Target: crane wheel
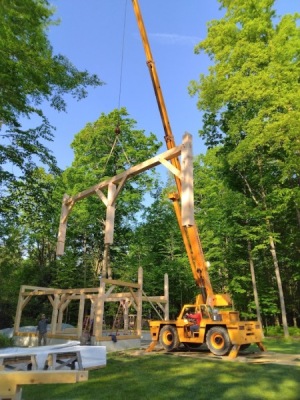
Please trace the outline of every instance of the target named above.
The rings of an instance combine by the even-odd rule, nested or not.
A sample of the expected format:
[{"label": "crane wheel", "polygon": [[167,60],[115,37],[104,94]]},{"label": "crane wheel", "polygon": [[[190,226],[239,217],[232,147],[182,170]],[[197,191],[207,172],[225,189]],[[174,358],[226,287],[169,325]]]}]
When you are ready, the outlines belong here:
[{"label": "crane wheel", "polygon": [[176,327],[175,327],[171,325],[165,325],[161,330],[160,332],[159,339],[161,346],[167,351],[171,351],[178,348],[179,344],[180,344],[177,332]]},{"label": "crane wheel", "polygon": [[227,331],[224,327],[216,326],[218,327],[213,327],[208,330],[206,337],[206,343],[209,350],[215,355],[222,356],[227,355],[230,351],[232,347],[232,345]]}]

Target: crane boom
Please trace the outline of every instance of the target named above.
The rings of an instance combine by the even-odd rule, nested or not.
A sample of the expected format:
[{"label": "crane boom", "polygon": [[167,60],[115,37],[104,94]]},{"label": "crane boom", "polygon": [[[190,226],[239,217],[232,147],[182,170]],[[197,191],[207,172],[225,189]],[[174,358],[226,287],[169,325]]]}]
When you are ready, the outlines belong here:
[{"label": "crane boom", "polygon": [[[181,180],[176,176],[174,176],[177,189],[177,193],[174,193],[169,196],[173,203],[176,215],[192,271],[196,284],[199,288],[202,296],[201,302],[217,306],[219,295],[214,295],[210,281],[204,256],[196,224],[189,226],[182,226],[180,199],[181,197]],[[134,10],[145,53],[146,57],[146,61],[150,75],[164,131],[164,137],[168,149],[172,148],[176,146],[174,138],[170,124],[166,107],[157,72],[146,31],[138,1],[139,0],[132,0]],[[178,170],[182,169],[178,157],[171,160],[171,162]],[[222,299],[222,305],[224,305],[224,296],[221,295]],[[228,296],[225,302],[228,303]]]},{"label": "crane boom", "polygon": [[[184,305],[176,320],[150,320],[149,324],[152,341],[146,351],[152,351],[159,341],[163,348],[168,351],[176,350],[182,343],[188,348],[201,345],[205,343],[210,351],[214,354],[220,356],[229,354],[229,357],[234,358],[238,355],[239,350],[248,346],[253,343],[257,344],[261,351],[265,350],[262,340],[263,333],[260,321],[240,321],[238,312],[231,310],[224,310],[220,311],[214,307],[231,306],[231,298],[226,294],[214,294],[211,284],[197,228],[194,222],[190,221],[190,225],[183,225],[181,214],[181,201],[182,191],[180,179],[175,175],[177,191],[169,196],[173,203],[176,215],[191,268],[196,284],[200,288],[200,293],[196,298],[195,305]],[[134,9],[146,56],[147,64],[152,82],[165,134],[165,140],[168,149],[176,147],[155,65],[152,55],[141,13],[138,0],[132,0]],[[200,319],[197,323],[193,322],[194,331],[187,319],[193,309]],[[179,157],[171,159],[172,164],[181,171]]]}]

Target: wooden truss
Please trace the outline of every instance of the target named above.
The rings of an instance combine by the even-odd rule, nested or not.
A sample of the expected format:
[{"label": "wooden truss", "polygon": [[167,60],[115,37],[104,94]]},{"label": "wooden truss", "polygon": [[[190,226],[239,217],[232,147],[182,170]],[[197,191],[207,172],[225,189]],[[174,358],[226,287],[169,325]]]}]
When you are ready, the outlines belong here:
[{"label": "wooden truss", "polygon": [[[105,245],[113,244],[114,223],[116,200],[118,195],[128,179],[158,165],[162,164],[181,181],[182,187],[181,205],[182,213],[182,224],[185,226],[190,226],[194,224],[194,208],[193,185],[193,171],[192,148],[192,136],[186,132],[183,137],[183,143],[179,146],[173,148],[125,171],[109,179],[99,183],[73,196],[64,195],[62,205],[57,245],[57,255],[62,255],[64,252],[68,216],[76,202],[92,195],[97,195],[106,207],[105,240],[104,238]],[[168,161],[179,156],[181,154],[182,162],[181,171]],[[106,190],[106,195],[103,190]]]}]

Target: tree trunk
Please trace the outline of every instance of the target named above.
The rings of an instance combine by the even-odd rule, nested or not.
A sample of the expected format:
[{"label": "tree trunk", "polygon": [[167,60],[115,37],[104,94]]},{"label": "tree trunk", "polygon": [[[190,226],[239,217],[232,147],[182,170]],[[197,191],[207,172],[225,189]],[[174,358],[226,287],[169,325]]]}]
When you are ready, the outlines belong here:
[{"label": "tree trunk", "polygon": [[297,319],[294,315],[293,320],[293,325],[296,329],[297,327]]},{"label": "tree trunk", "polygon": [[300,212],[298,208],[296,206],[296,211],[297,219],[299,227],[300,227]]},{"label": "tree trunk", "polygon": [[281,310],[282,318],[282,322],[284,333],[284,337],[289,337],[289,334],[287,321],[285,304],[282,285],[281,277],[280,272],[279,265],[276,252],[275,245],[274,241],[272,236],[269,236],[270,248],[271,254],[272,256],[275,269],[275,273],[277,281]]},{"label": "tree trunk", "polygon": [[252,281],[254,298],[255,302],[257,318],[260,323],[262,324],[260,309],[258,294],[257,289],[255,272],[254,263],[252,256],[251,242],[248,239],[248,251],[250,268]]}]

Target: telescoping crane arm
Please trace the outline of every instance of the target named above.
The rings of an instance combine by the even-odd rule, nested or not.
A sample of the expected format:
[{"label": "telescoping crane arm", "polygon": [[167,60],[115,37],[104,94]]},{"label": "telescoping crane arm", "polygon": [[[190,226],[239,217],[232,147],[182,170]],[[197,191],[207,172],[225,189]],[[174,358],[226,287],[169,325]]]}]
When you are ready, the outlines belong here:
[{"label": "telescoping crane arm", "polygon": [[[177,189],[177,193],[174,193],[169,196],[173,203],[176,215],[183,239],[189,261],[195,281],[200,290],[200,302],[212,305],[227,305],[229,301],[224,295],[215,295],[211,285],[203,252],[197,228],[195,224],[191,226],[182,226],[180,198],[181,198],[181,182],[179,178],[174,175]],[[170,124],[167,111],[158,76],[155,64],[152,55],[138,0],[132,0],[134,10],[145,53],[146,57],[146,61],[149,71],[153,86],[162,122],[165,136],[164,137],[168,150],[176,146]],[[171,162],[178,170],[182,169],[178,158],[172,158]]]}]

